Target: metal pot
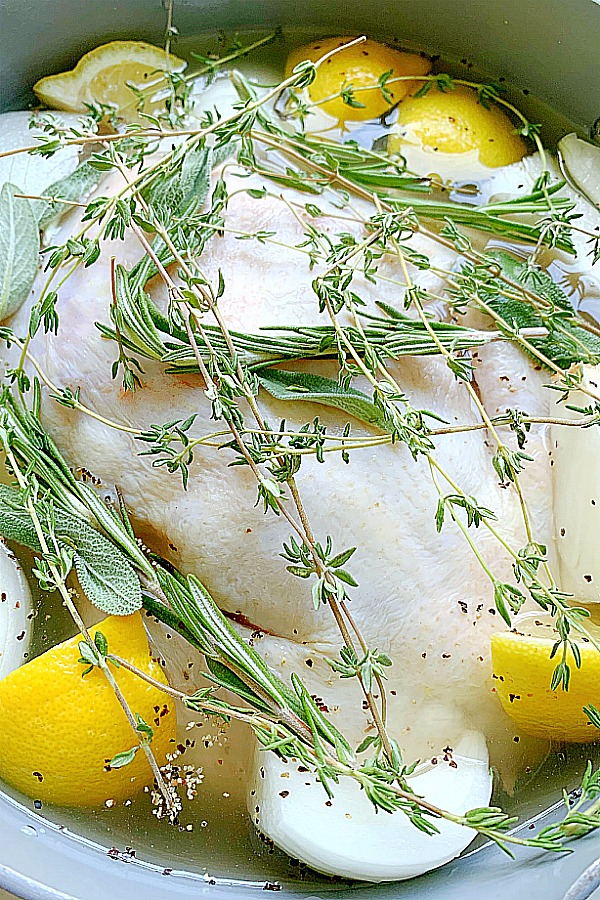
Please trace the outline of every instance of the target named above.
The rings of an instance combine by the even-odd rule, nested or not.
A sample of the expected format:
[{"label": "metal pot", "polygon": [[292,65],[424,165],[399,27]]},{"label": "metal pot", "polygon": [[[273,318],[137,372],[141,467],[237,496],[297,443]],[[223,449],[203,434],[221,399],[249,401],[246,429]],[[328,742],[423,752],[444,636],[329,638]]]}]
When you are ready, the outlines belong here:
[{"label": "metal pot", "polygon": [[[386,4],[357,0],[305,0],[301,7],[296,0],[176,0],[177,28],[185,34],[251,27],[271,28],[274,24],[311,26],[334,33],[395,33],[452,59],[466,56],[487,71],[526,89],[586,129],[600,113],[600,9],[596,0],[462,0],[460,4],[445,0],[387,0]],[[232,900],[262,889],[264,884],[219,879],[212,885],[201,876],[175,870],[166,877],[161,869],[135,859],[126,863],[109,857],[105,848],[59,828],[0,793],[0,886],[30,900],[93,900],[106,897],[121,900],[142,896],[148,900],[206,896],[214,900]],[[32,99],[28,88],[39,76],[68,67],[87,49],[113,38],[142,38],[161,43],[166,15],[159,0],[2,0],[0,7],[0,111],[24,107]],[[525,851],[512,863],[496,847],[483,847],[437,871],[411,882],[352,888],[352,898],[419,900],[423,898],[508,900],[526,894],[533,900],[559,899],[580,873],[600,852],[600,839],[592,835],[575,843],[572,855],[552,855]],[[309,883],[303,889],[282,887],[279,898],[302,896],[318,900]],[[318,899],[348,897],[348,889],[318,887]]]}]

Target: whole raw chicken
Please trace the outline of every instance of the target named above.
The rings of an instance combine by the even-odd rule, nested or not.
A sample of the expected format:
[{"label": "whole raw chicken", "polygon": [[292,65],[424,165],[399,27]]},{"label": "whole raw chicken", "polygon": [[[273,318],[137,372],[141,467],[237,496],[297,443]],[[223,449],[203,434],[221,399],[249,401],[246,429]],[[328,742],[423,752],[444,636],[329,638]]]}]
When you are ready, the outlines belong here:
[{"label": "whole raw chicken", "polygon": [[[407,759],[436,760],[422,776],[422,793],[444,799],[458,811],[487,803],[491,791],[486,748],[509,770],[508,758],[524,748],[492,693],[489,638],[503,624],[494,607],[490,583],[458,528],[449,518],[439,535],[434,524],[438,495],[424,460],[415,461],[402,443],[355,451],[348,466],[337,453],[326,454],[325,464],[306,456],[296,479],[316,539],[330,535],[335,549],[358,548],[348,565],[360,587],[351,590],[350,611],[368,646],[386,653],[394,664],[387,672],[388,726]],[[346,735],[357,742],[374,730],[355,679],[341,680],[324,660],[340,651],[340,634],[327,607],[314,611],[308,582],[288,574],[280,554],[291,529],[282,516],[264,513],[256,503],[256,481],[247,467],[230,467],[230,451],[197,447],[187,491],[179,478],[138,453],[145,447],[127,434],[47,400],[43,408],[49,430],[71,465],[86,467],[108,484],[119,484],[143,540],[186,571],[199,575],[223,610],[236,615],[259,653],[284,679],[296,671]],[[111,257],[130,268],[144,252],[132,234],[122,242],[104,243],[100,260],[88,269],[79,268],[60,291],[58,336],[38,332],[29,349],[51,380],[61,388],[80,389],[82,402],[107,418],[145,430],[153,425],[197,415],[190,435],[217,431],[200,376],[168,376],[161,365],[143,362],[142,389],[126,394],[110,374],[117,346],[102,338],[95,322],[110,323]],[[457,826],[444,827],[437,839],[420,835],[400,815],[375,817],[365,799],[350,784],[328,810],[320,787],[301,775],[305,795],[279,802],[283,762],[261,756],[249,806],[258,826],[285,849],[323,870],[375,880],[408,876],[440,864],[458,853],[473,835]],[[205,276],[215,284],[221,269],[226,287],[219,307],[230,328],[257,333],[262,326],[329,323],[318,311],[307,256],[291,248],[303,241],[304,196],[285,191],[297,215],[276,195],[253,199],[243,188],[263,186],[260,178],[244,179],[229,165],[226,176],[231,194],[224,234],[211,239],[200,261]],[[435,457],[462,489],[497,514],[499,532],[516,549],[527,543],[516,489],[500,484],[490,462],[496,446],[485,430],[440,436]],[[543,386],[548,378],[508,343],[493,343],[475,354],[474,386],[491,416],[511,405],[534,415],[547,415],[554,398]],[[430,410],[451,424],[481,421],[468,392],[439,358],[406,358],[389,366],[413,407]],[[530,437],[527,450],[534,457],[522,477],[536,539],[553,548],[549,446],[542,428]],[[317,416],[333,431],[342,430],[346,415],[309,403],[280,403],[261,390],[259,402],[266,419],[295,429]],[[376,300],[402,307],[403,287],[381,279],[376,286],[357,276],[353,287],[373,312]],[[472,531],[482,556],[497,576],[511,580],[511,560],[483,527]],[[332,235],[342,231],[364,234],[357,218],[333,208],[323,227]],[[423,238],[413,238],[414,248],[429,255],[438,267],[451,269],[455,254]],[[411,269],[411,278],[438,296],[444,293],[444,281],[435,274]],[[79,212],[65,216],[53,241],[60,244],[79,229]],[[276,231],[278,244],[239,239],[235,232]],[[378,270],[388,279],[404,282],[399,262],[390,257]],[[121,177],[113,174],[99,188],[104,196],[122,187]],[[157,278],[149,287],[157,303],[165,308],[165,288]],[[294,363],[293,367],[334,375],[326,365]],[[23,308],[12,327],[24,331],[28,310]],[[296,789],[297,774],[292,764],[286,787]],[[440,318],[449,314],[440,300],[431,310]],[[46,276],[40,275],[31,299],[38,295]],[[352,434],[365,433],[362,425],[353,421]]]}]

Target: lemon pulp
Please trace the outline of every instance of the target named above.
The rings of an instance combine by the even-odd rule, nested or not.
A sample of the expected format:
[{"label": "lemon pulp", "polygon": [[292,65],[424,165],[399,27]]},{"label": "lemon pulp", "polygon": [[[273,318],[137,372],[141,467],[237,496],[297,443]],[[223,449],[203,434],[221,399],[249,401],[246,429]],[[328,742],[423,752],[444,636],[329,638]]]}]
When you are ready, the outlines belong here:
[{"label": "lemon pulp", "polygon": [[51,108],[76,112],[86,112],[86,104],[105,104],[116,108],[120,117],[130,122],[137,120],[140,99],[129,85],[144,93],[143,112],[154,113],[164,104],[160,94],[169,85],[165,72],[179,72],[185,68],[186,62],[172,55],[167,55],[163,49],[140,41],[113,41],[96,48],[84,55],[72,70],[40,79],[34,86],[34,91],[39,99]]}]

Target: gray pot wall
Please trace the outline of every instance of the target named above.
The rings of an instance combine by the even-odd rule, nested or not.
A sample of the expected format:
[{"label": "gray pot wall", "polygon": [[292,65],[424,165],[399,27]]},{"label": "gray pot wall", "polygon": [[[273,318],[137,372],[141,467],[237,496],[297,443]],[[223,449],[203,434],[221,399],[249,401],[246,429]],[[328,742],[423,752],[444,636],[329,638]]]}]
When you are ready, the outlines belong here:
[{"label": "gray pot wall", "polygon": [[[367,32],[398,35],[453,58],[467,57],[494,75],[505,75],[508,81],[526,88],[584,127],[600,116],[600,11],[595,0],[389,0],[325,0],[175,0],[177,26],[185,34],[240,28],[314,24],[316,30],[330,29],[332,33]],[[55,827],[0,794],[0,886],[30,900],[98,900],[103,897],[115,900],[211,897],[215,900],[264,895],[263,884],[226,883],[208,884],[199,876],[175,872],[167,878],[151,865],[110,860],[104,849]],[[19,108],[30,102],[29,86],[41,75],[61,70],[99,42],[112,38],[133,37],[161,41],[166,13],[158,0],[0,0],[0,110]],[[302,895],[309,900],[344,898],[384,900],[509,900],[527,895],[529,900],[559,900],[578,874],[600,853],[600,839],[593,835],[573,845],[575,852],[566,856],[547,856],[526,851],[513,864],[495,848],[485,848],[413,882],[376,887],[360,886],[350,891],[319,889],[318,897],[307,887]],[[277,897],[300,896],[284,887]]]},{"label": "gray pot wall", "polygon": [[[493,74],[505,76],[584,125],[600,116],[600,93],[599,14],[594,0],[414,0],[342,0],[214,0],[175,0],[177,26],[182,34],[254,26],[270,28],[277,24],[315,25],[315,29],[330,28],[332,33],[364,31],[397,34],[453,58],[467,56]],[[0,0],[0,107],[14,108],[28,99],[24,89],[44,74],[60,70],[102,40],[127,36],[161,41],[164,30],[165,14],[160,0]]]}]

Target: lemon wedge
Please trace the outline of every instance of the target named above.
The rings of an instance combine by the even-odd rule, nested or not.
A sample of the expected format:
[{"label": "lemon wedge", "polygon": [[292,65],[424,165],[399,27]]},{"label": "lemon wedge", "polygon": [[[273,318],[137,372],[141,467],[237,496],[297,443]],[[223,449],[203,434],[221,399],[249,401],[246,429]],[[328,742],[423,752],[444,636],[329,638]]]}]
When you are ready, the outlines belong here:
[{"label": "lemon wedge", "polygon": [[[109,763],[115,756],[136,746],[136,737],[104,674],[96,667],[82,678],[85,667],[79,662],[81,635],[77,635],[13,671],[0,682],[0,777],[20,791],[42,801],[65,806],[89,807],[129,798],[152,782],[151,769],[144,753],[139,749],[130,764],[111,769]],[[159,766],[176,738],[176,717],[173,702],[165,693],[125,669],[110,667],[132,711],[140,716],[155,731],[151,745]],[[141,615],[137,613],[124,617],[110,616],[90,631],[93,637],[98,630],[106,637],[109,649],[162,683],[167,683],[160,665],[152,659]]]},{"label": "lemon wedge", "polygon": [[481,164],[491,168],[510,165],[522,159],[527,151],[526,144],[516,132],[513,124],[507,115],[494,104],[487,108],[480,103],[476,90],[458,84],[453,91],[440,91],[434,86],[423,96],[413,96],[403,100],[398,109],[398,120],[389,136],[388,145],[389,152],[402,152],[406,145],[416,146],[432,154],[437,153],[462,154],[477,150]]},{"label": "lemon wedge", "polygon": [[[386,100],[377,82],[386,73],[390,73],[390,80],[402,76],[423,76],[431,70],[431,60],[423,55],[396,50],[373,40],[367,40],[329,58],[318,68],[315,80],[307,89],[312,103],[319,103],[323,111],[341,122],[349,120],[367,120],[379,117],[416,86],[412,81],[391,82],[387,87],[390,93],[390,102]],[[286,65],[286,78],[291,75],[293,68],[304,60],[316,61],[329,52],[353,40],[350,36],[321,39],[294,50],[288,58]],[[332,97],[351,85],[354,92],[353,97],[358,106],[348,105],[340,96]]]},{"label": "lemon wedge", "polygon": [[567,661],[571,672],[569,690],[551,690],[552,675],[560,657],[550,657],[557,635],[550,618],[541,612],[514,621],[518,632],[502,632],[492,635],[491,643],[494,689],[505,711],[523,733],[533,736],[557,741],[578,742],[593,741],[600,738],[600,732],[590,724],[583,708],[591,703],[600,707],[600,653],[590,644],[580,638],[577,642],[581,653],[581,668],[577,667],[572,653],[569,649]]},{"label": "lemon wedge", "polygon": [[166,53],[164,49],[140,41],[113,41],[100,46],[85,54],[72,70],[43,78],[34,85],[34,91],[39,100],[51,108],[76,112],[86,112],[86,104],[104,104],[117,108],[119,117],[128,122],[137,120],[140,103],[135,91],[141,91],[144,97],[143,112],[154,113],[163,105],[162,93],[169,84],[164,72],[181,72],[186,66],[185,61]]}]

